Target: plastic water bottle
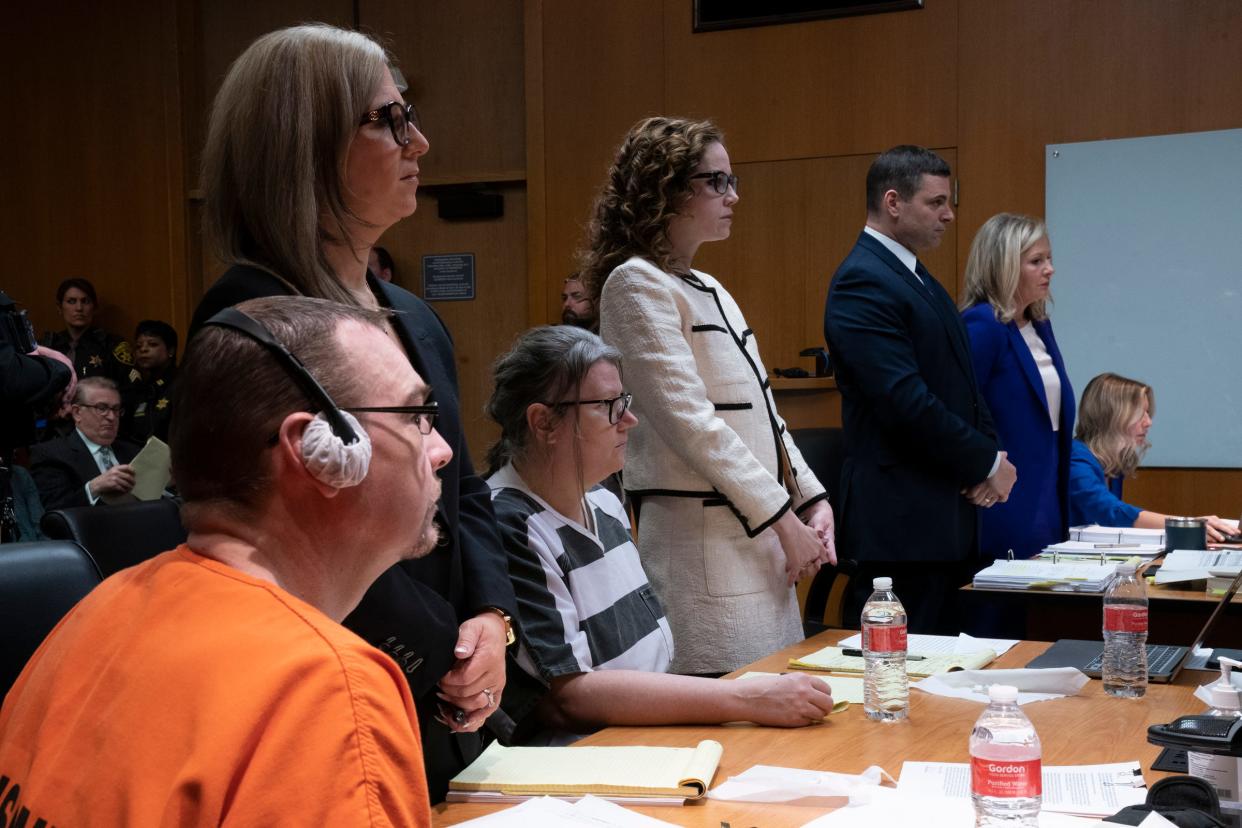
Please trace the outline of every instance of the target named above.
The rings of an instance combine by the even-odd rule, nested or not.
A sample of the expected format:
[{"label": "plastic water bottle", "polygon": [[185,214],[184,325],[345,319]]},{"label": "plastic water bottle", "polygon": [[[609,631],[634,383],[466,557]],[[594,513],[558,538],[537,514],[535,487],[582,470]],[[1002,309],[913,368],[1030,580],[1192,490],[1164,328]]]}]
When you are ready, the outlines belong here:
[{"label": "plastic water bottle", "polygon": [[971,793],[976,815],[975,826],[1036,826],[1041,805],[1042,789],[1041,742],[1032,724],[1017,704],[1017,688],[1007,685],[991,685],[988,690],[990,702],[974,726],[969,742],[971,761]]},{"label": "plastic water bottle", "polygon": [[1147,661],[1145,648],[1148,629],[1148,600],[1143,580],[1137,575],[1135,562],[1123,562],[1117,566],[1115,575],[1104,596],[1103,609],[1103,627],[1104,647],[1102,677],[1105,692],[1116,697],[1137,698],[1145,694],[1148,682]]},{"label": "plastic water bottle", "polygon": [[864,606],[861,615],[862,649],[865,662],[864,673],[864,712],[870,719],[884,721],[898,721],[908,718],[908,680],[906,670],[907,642],[907,617],[903,606],[892,591],[892,578],[880,577],[873,580],[874,591]]}]

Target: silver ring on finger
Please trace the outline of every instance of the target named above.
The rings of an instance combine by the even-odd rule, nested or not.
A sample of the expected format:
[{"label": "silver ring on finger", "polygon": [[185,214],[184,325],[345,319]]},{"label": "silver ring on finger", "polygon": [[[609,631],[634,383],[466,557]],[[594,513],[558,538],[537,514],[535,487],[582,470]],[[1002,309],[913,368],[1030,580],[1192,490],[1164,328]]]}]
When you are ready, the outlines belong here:
[{"label": "silver ring on finger", "polygon": [[489,688],[484,688],[482,692],[488,700],[488,707],[491,708],[496,707],[497,703],[493,690]]}]

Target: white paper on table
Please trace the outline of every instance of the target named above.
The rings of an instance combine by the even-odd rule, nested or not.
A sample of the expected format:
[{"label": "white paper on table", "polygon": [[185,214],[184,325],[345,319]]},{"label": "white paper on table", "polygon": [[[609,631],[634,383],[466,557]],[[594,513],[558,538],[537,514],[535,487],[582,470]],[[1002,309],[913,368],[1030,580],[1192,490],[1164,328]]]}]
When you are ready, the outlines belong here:
[{"label": "white paper on table", "polygon": [[[938,828],[974,828],[975,820],[973,805],[969,799],[919,796],[897,789],[878,788],[870,803],[839,808],[804,825],[803,828],[875,828],[879,826],[934,826]],[[1054,812],[1039,813],[1038,824],[1041,828],[1087,828],[1100,825],[1099,820],[1082,818]]]},{"label": "white paper on table", "polygon": [[[977,638],[961,632],[957,637],[949,636],[918,634],[912,634],[907,636],[907,648],[909,653],[924,655],[957,655],[992,650],[999,657],[1017,644],[1018,640]],[[855,634],[839,642],[836,647],[861,649],[861,633]]]},{"label": "white paper on table", "polygon": [[910,686],[934,695],[966,699],[983,703],[989,703],[988,686],[995,684],[1012,685],[1019,690],[1017,701],[1019,705],[1077,694],[1089,681],[1088,677],[1076,668],[1070,667],[1052,668],[1031,668],[968,670],[932,675]]},{"label": "white paper on table", "polygon": [[[864,682],[862,678],[834,676],[814,676],[829,684],[834,704],[844,701],[854,704],[862,704],[864,700]],[[737,677],[737,680],[751,679],[759,677],[777,676],[781,674],[758,671],[749,671]]]},{"label": "white paper on table", "polygon": [[871,796],[885,778],[892,783],[894,779],[878,766],[873,765],[859,775],[762,765],[755,765],[711,789],[707,795],[710,799],[753,802],[784,802],[810,797],[848,797],[852,803],[869,801]]},{"label": "white paper on table", "polygon": [[1168,820],[1156,811],[1152,811],[1139,823],[1138,828],[1164,828],[1167,826],[1170,828],[1176,828],[1176,824]]},{"label": "white paper on table", "polygon": [[[1110,816],[1126,806],[1145,802],[1147,791],[1143,784],[1139,762],[1130,762],[1090,765],[1046,766],[1042,767],[1042,811],[1094,816]],[[963,763],[907,762],[903,764],[897,790],[917,796],[929,797],[943,796],[970,799],[970,765]]]},{"label": "white paper on table", "polygon": [[538,825],[553,828],[580,828],[584,826],[615,826],[619,828],[657,828],[673,824],[628,810],[621,806],[604,799],[588,795],[575,802],[549,797],[532,798],[516,806],[458,824],[464,828],[503,828],[507,826],[523,826]]},{"label": "white paper on table", "polygon": [[1179,550],[1168,553],[1155,577],[1155,583],[1160,584],[1205,579],[1214,574],[1225,576],[1236,576],[1242,568],[1242,550]]}]

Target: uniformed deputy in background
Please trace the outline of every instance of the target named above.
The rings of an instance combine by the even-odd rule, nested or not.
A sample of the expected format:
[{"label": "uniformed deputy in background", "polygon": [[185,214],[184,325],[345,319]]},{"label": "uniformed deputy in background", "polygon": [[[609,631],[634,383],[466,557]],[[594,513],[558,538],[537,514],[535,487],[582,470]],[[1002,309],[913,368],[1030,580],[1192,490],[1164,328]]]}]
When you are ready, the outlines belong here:
[{"label": "uniformed deputy in background", "polygon": [[58,332],[45,334],[41,344],[66,354],[74,364],[77,377],[103,376],[112,379],[123,389],[140,377],[135,369],[129,344],[121,337],[108,333],[92,325],[97,305],[97,298],[94,286],[85,278],[76,277],[63,280],[56,291],[56,302],[67,329]]},{"label": "uniformed deputy in background", "polygon": [[171,410],[170,403],[175,375],[178,337],[172,326],[160,320],[143,320],[137,325],[134,336],[133,361],[139,376],[123,393],[125,416],[122,426],[122,434],[136,443],[143,444],[153,435],[167,443]]}]

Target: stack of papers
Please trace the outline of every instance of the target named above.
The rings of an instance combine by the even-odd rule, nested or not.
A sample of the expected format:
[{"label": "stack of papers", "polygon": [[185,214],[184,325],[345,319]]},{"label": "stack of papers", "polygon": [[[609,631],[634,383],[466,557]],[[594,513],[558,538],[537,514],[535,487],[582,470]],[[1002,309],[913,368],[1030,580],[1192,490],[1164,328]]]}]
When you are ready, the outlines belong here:
[{"label": "stack of papers", "polygon": [[1242,550],[1173,550],[1165,559],[1161,568],[1155,575],[1155,583],[1162,584],[1205,579],[1212,576],[1225,577],[1236,577],[1242,568]]},{"label": "stack of papers", "polygon": [[1165,546],[1165,534],[1163,529],[1148,529],[1132,527],[1106,527],[1092,524],[1078,527],[1071,527],[1069,531],[1069,540],[1091,543],[1104,543],[1133,544]]},{"label": "stack of papers", "polygon": [[[1135,762],[1071,766],[1042,766],[1042,810],[1086,816],[1110,816],[1126,806],[1145,802],[1147,794],[1139,763]],[[906,761],[903,766],[898,783],[898,791],[918,796],[933,797],[941,796],[969,801],[971,773],[969,764],[918,762]]]},{"label": "stack of papers", "polygon": [[1103,543],[1071,540],[1047,546],[1037,558],[1044,560],[1070,559],[1119,561],[1134,557],[1150,561],[1164,552],[1164,545],[1152,544],[1114,543]]},{"label": "stack of papers", "polygon": [[[983,668],[997,657],[996,653],[990,650],[972,653],[931,655],[918,659],[907,659],[906,670],[908,676],[921,677],[958,670]],[[840,647],[830,646],[799,658],[790,659],[789,666],[801,669],[863,674],[865,669],[865,660],[862,656],[845,655]]]},{"label": "stack of papers", "polygon": [[1072,561],[1056,563],[1038,559],[1009,561],[998,560],[975,575],[973,582],[974,588],[1011,589],[1036,589],[1096,593],[1102,593],[1114,575],[1116,564],[1112,563],[1101,565],[1088,562]]},{"label": "stack of papers", "polygon": [[687,799],[704,797],[724,751],[719,741],[703,740],[695,747],[676,748],[627,746],[547,747],[505,747],[497,742],[492,744],[469,766],[449,782],[448,801],[515,801],[519,797],[542,796],[579,796],[591,794],[617,800],[655,804],[681,804]]}]

